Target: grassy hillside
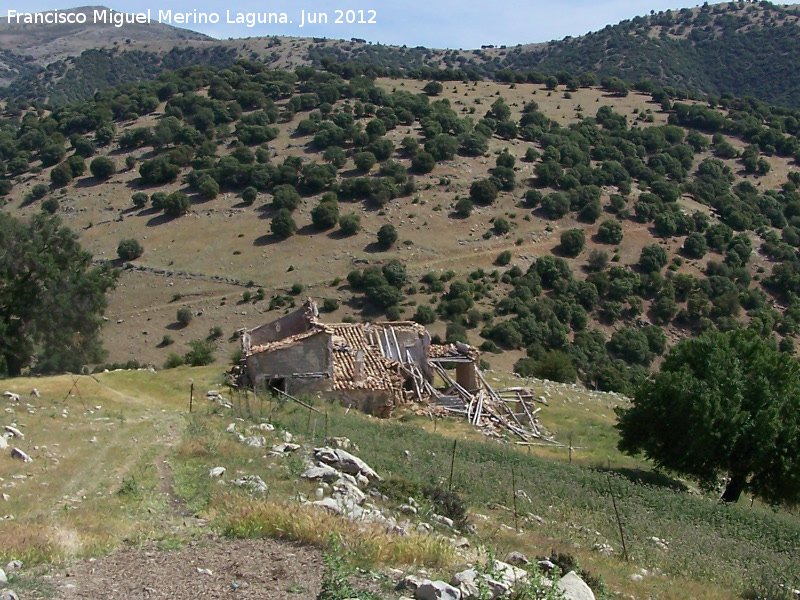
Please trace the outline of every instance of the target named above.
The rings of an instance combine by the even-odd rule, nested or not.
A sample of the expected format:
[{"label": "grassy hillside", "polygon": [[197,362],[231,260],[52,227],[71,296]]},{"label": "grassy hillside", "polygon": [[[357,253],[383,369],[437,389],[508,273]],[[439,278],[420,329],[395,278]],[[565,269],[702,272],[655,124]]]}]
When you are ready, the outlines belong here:
[{"label": "grassy hillside", "polygon": [[[792,351],[797,328],[796,304],[797,182],[792,167],[798,145],[796,113],[732,99],[720,105],[698,104],[665,94],[619,93],[591,86],[568,91],[535,84],[449,83],[443,88],[415,80],[354,78],[346,80],[302,67],[292,74],[246,61],[229,70],[197,68],[163,76],[155,83],[109,90],[88,103],[41,114],[7,113],[3,136],[7,210],[23,216],[42,210],[58,212],[99,260],[116,261],[119,241],[132,238],[144,247],[142,256],[116,262],[126,270],[112,299],[104,336],[113,361],[163,364],[170,353],[185,354],[190,341],[230,342],[220,359],[235,347],[236,329],[274,319],[306,293],[325,301],[331,318],[415,318],[446,339],[467,339],[482,348],[493,366],[517,370],[566,381],[578,376],[591,386],[626,391],[677,339],[707,329],[749,324]],[[96,176],[88,166],[105,161],[113,170]],[[188,308],[194,319],[177,321],[180,308]]]},{"label": "grassy hillside", "polygon": [[[672,599],[780,596],[779,583],[797,587],[796,542],[800,533],[797,515],[747,504],[723,506],[611,450],[601,440],[615,435],[604,415],[620,398],[551,385],[546,389],[552,405],[541,412],[542,423],[556,432],[569,419],[595,423],[595,433],[574,432],[575,460],[547,456],[550,450],[487,441],[461,422],[442,420],[435,424],[410,413],[398,420],[380,422],[331,404],[314,402],[324,414],[312,414],[296,404],[278,404],[274,398],[234,396],[231,412],[205,399],[205,389],[219,389],[227,396],[218,368],[159,371],[121,371],[90,376],[6,380],[5,387],[24,396],[22,404],[8,404],[4,423],[16,423],[26,440],[14,442],[34,458],[30,464],[5,459],[0,466],[5,515],[13,515],[0,531],[2,562],[22,558],[27,569],[11,575],[11,585],[28,597],[52,597],[64,571],[71,572],[70,560],[101,556],[123,545],[130,551],[176,550],[208,542],[209,531],[236,537],[277,536],[327,547],[331,533],[339,533],[352,561],[371,571],[385,566],[424,567],[439,575],[461,567],[487,548],[501,557],[511,549],[541,557],[556,552],[569,556],[594,578],[596,592]],[[358,445],[357,453],[385,478],[379,489],[390,499],[374,501],[388,513],[413,496],[422,503],[420,521],[433,509],[422,490],[428,487],[446,488],[454,439],[457,443],[452,487],[464,500],[475,532],[467,533],[473,548],[454,552],[444,528],[431,535],[401,537],[310,509],[297,502],[303,495],[313,497],[316,484],[300,479],[304,456],[327,435],[346,436]],[[273,456],[242,443],[228,429],[232,422],[237,432],[266,437],[269,447],[289,431],[301,448],[292,456]],[[252,495],[230,482],[245,475],[259,475],[269,488],[266,496]],[[609,486],[620,510],[630,559],[624,561]],[[366,578],[383,583],[382,597],[396,597],[385,574]],[[225,467],[224,486],[207,474],[214,467]],[[516,523],[510,489],[512,467],[517,487]],[[192,415],[188,411],[190,381],[194,383],[195,399]],[[259,426],[268,419],[277,428],[273,433]],[[42,397],[27,396],[34,384]]]}]

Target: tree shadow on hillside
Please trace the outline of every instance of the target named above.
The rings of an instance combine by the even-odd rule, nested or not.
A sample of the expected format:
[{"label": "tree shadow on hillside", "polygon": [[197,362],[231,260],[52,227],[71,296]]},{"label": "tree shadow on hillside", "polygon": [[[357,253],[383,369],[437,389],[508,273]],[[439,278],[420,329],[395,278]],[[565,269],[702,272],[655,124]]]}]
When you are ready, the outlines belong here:
[{"label": "tree shadow on hillside", "polygon": [[75,188],[92,188],[104,184],[109,180],[100,179],[93,176],[89,176],[81,179],[77,181],[74,185]]},{"label": "tree shadow on hillside", "polygon": [[254,247],[262,247],[276,244],[284,241],[284,238],[279,237],[274,234],[270,233],[271,234],[265,234],[255,239],[253,243]]},{"label": "tree shadow on hillside", "polygon": [[684,493],[690,490],[684,483],[679,480],[662,473],[651,470],[646,470],[617,467],[619,468],[595,467],[598,471],[620,476],[635,484],[644,485],[671,490]]},{"label": "tree shadow on hillside", "polygon": [[179,217],[176,217],[162,213],[149,219],[146,224],[147,227],[153,227],[167,223]]}]

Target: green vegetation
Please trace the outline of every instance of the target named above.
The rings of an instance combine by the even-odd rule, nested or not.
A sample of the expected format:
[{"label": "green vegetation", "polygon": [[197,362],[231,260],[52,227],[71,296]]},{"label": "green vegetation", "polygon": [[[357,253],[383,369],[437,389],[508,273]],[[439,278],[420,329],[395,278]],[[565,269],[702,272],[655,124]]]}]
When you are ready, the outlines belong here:
[{"label": "green vegetation", "polygon": [[715,332],[685,341],[671,349],[658,374],[637,390],[633,406],[620,412],[621,449],[627,452],[642,451],[658,465],[692,476],[711,489],[718,485],[721,476],[728,476],[728,483],[722,498],[726,502],[737,502],[742,492],[747,491],[770,502],[796,504],[800,501],[800,484],[796,475],[800,466],[800,456],[796,439],[800,425],[800,368],[796,360],[753,331],[734,331],[726,333]]},{"label": "green vegetation", "polygon": [[105,293],[115,285],[117,274],[108,267],[92,267],[90,254],[82,249],[74,232],[61,225],[59,218],[42,213],[33,215],[27,223],[20,221],[0,211],[0,247],[4,248],[0,262],[0,373],[9,376],[18,376],[26,367],[39,374],[66,371],[79,372],[85,364],[102,360],[104,353],[99,340],[103,312],[107,305]]}]

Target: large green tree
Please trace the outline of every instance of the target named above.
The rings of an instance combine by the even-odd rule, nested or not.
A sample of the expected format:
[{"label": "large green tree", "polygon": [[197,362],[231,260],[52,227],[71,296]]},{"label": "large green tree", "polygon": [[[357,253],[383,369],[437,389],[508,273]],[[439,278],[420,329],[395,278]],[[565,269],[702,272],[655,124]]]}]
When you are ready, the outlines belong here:
[{"label": "large green tree", "polygon": [[87,363],[102,360],[103,352],[98,336],[102,323],[102,315],[107,305],[105,294],[115,284],[116,272],[108,267],[93,267],[90,253],[82,251],[75,233],[62,225],[58,217],[38,213],[25,223],[5,213],[0,213],[0,334],[0,373],[16,377],[28,366],[35,372],[77,371]]},{"label": "large green tree", "polygon": [[658,373],[638,388],[631,408],[619,410],[620,450],[631,454],[642,452],[659,466],[695,477],[703,484],[712,487],[724,476],[729,480],[721,500],[734,503],[745,490],[771,503],[800,503],[800,365],[794,357],[777,349],[774,343],[749,330],[735,330],[724,333],[714,331],[699,337],[685,340],[672,348]]}]

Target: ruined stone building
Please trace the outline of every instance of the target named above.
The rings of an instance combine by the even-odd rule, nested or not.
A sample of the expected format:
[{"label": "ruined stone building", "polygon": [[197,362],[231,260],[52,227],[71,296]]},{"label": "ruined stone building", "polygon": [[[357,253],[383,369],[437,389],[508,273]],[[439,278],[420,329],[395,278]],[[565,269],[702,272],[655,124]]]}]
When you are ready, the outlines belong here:
[{"label": "ruined stone building", "polygon": [[[320,320],[317,306],[310,298],[298,309],[273,322],[242,332],[243,383],[258,389],[276,389],[291,395],[318,393],[377,416],[387,416],[396,405],[412,400],[426,400],[432,396],[442,397],[433,387],[433,371],[447,378],[461,394],[473,394],[481,388],[477,350],[465,344],[432,345],[430,335],[424,327],[414,322],[344,323],[325,323]],[[455,371],[454,378],[447,375],[446,370]]]}]

